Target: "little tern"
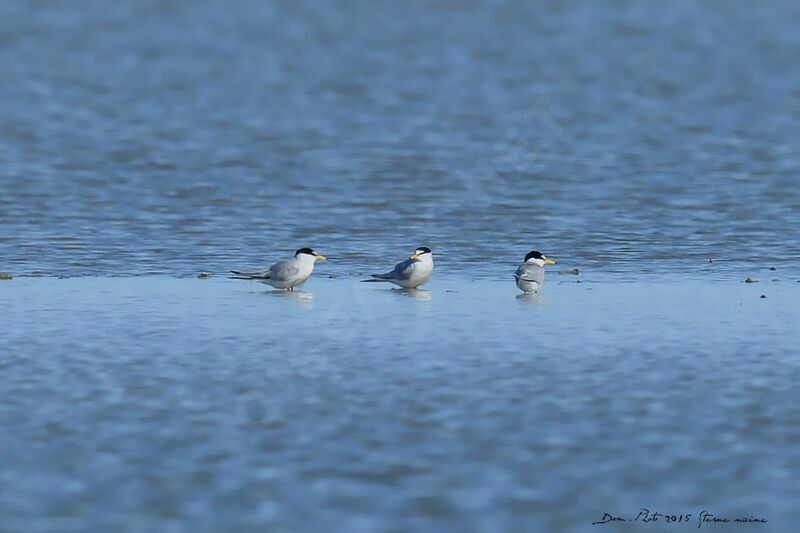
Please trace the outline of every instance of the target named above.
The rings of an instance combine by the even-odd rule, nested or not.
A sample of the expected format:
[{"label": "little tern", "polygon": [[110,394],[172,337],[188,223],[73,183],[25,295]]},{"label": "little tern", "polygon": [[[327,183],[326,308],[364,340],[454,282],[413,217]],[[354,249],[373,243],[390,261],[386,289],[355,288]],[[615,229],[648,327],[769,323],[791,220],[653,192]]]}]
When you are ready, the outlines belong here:
[{"label": "little tern", "polygon": [[294,258],[277,262],[264,271],[256,272],[250,272],[230,271],[235,275],[235,279],[244,279],[261,281],[277,289],[293,291],[295,287],[302,285],[313,273],[316,261],[326,261],[325,257],[308,248],[301,248],[296,251]]},{"label": "little tern", "polygon": [[543,286],[545,278],[545,265],[553,265],[557,262],[546,257],[540,252],[535,250],[528,253],[525,257],[524,262],[520,264],[514,276],[519,289],[527,293],[536,293]]},{"label": "little tern", "polygon": [[427,247],[422,246],[416,249],[412,255],[408,259],[397,264],[392,271],[384,274],[373,275],[372,279],[362,280],[365,282],[389,282],[404,288],[412,289],[420,286],[427,282],[433,273],[434,265],[433,256],[431,250]]}]

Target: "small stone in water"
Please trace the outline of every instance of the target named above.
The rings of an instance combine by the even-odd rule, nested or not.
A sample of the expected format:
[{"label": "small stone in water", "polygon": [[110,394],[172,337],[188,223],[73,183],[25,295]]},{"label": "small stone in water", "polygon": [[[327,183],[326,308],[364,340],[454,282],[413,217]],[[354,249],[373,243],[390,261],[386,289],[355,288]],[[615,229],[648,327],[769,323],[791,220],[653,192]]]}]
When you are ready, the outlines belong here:
[{"label": "small stone in water", "polygon": [[754,279],[750,277],[747,277],[745,281],[745,283],[757,283],[757,280]]},{"label": "small stone in water", "polygon": [[0,280],[9,280],[13,279],[13,277],[11,273],[4,272],[0,272]]}]

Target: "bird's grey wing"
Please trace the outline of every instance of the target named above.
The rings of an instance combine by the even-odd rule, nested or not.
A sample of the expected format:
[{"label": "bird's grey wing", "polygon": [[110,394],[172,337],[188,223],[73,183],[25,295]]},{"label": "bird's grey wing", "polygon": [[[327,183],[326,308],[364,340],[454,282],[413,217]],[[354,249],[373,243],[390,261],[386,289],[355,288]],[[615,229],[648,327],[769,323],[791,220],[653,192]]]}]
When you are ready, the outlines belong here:
[{"label": "bird's grey wing", "polygon": [[538,266],[524,263],[519,266],[515,274],[515,279],[542,284],[544,280],[544,269]]},{"label": "bird's grey wing", "polygon": [[408,259],[397,264],[393,270],[385,274],[375,276],[376,278],[383,279],[407,280],[411,277],[415,260]]},{"label": "bird's grey wing", "polygon": [[296,277],[299,271],[298,265],[295,261],[285,260],[274,264],[269,269],[270,279],[278,281],[286,281],[291,280]]},{"label": "bird's grey wing", "polygon": [[269,270],[258,272],[252,272],[230,271],[235,275],[234,279],[270,279],[271,274]]}]

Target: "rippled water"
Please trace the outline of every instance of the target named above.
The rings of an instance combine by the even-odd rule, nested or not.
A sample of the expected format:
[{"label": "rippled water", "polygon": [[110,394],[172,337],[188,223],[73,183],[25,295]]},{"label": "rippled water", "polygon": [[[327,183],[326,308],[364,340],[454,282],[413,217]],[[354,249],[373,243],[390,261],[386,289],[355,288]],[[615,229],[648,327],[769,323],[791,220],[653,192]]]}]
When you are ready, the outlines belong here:
[{"label": "rippled water", "polygon": [[[434,530],[525,531],[592,530],[604,511],[628,517],[643,506],[672,513],[755,514],[771,520],[761,531],[788,531],[798,522],[798,336],[800,277],[800,71],[800,4],[786,0],[766,2],[478,1],[463,2],[63,1],[3,0],[0,7],[0,271],[15,275],[0,286],[0,531],[219,530],[319,531]],[[286,294],[222,277],[230,269],[262,266],[309,245],[330,257],[302,293]],[[363,274],[387,268],[422,243],[435,250],[437,269],[428,291],[411,294],[355,282]],[[560,259],[541,298],[518,298],[509,274],[532,247]],[[581,276],[556,274],[576,267]]]},{"label": "rippled water", "polygon": [[725,277],[764,259],[794,269],[800,250],[800,189],[796,186],[800,159],[800,75],[798,71],[800,7],[794,2],[578,2],[565,6],[555,2],[407,2],[384,5],[244,0],[229,8],[225,2],[67,2],[40,4],[11,0],[0,5],[0,65],[8,82],[0,86],[1,268],[19,272],[35,270],[58,275],[191,274],[201,270],[226,271],[234,261],[259,264],[306,244],[338,256],[342,273],[425,243],[449,257],[448,270],[494,275],[491,259],[510,256],[514,261],[534,246],[580,266],[633,274],[649,271],[692,272],[709,258],[718,258]]}]

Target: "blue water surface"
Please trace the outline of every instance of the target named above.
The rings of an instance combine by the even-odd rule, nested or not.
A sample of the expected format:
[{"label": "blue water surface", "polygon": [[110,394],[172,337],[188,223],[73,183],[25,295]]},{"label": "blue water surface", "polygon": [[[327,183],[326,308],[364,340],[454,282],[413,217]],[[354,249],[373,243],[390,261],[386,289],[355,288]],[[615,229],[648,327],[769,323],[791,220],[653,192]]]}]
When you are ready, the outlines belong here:
[{"label": "blue water surface", "polygon": [[[591,524],[607,513],[631,519],[643,508],[696,518],[704,510],[722,517],[756,516],[770,520],[752,530],[782,532],[796,530],[800,472],[797,343],[800,320],[800,148],[800,4],[791,0],[674,2],[582,1],[354,2],[4,0],[0,5],[0,268],[0,290],[0,531],[542,531],[661,530],[666,524]],[[287,293],[224,277],[228,270],[262,267],[307,245],[330,257],[301,292]],[[358,281],[363,275],[386,270],[421,244],[433,248],[437,268],[428,290],[410,294]],[[558,259],[541,296],[520,298],[510,275],[531,248]]]}]

